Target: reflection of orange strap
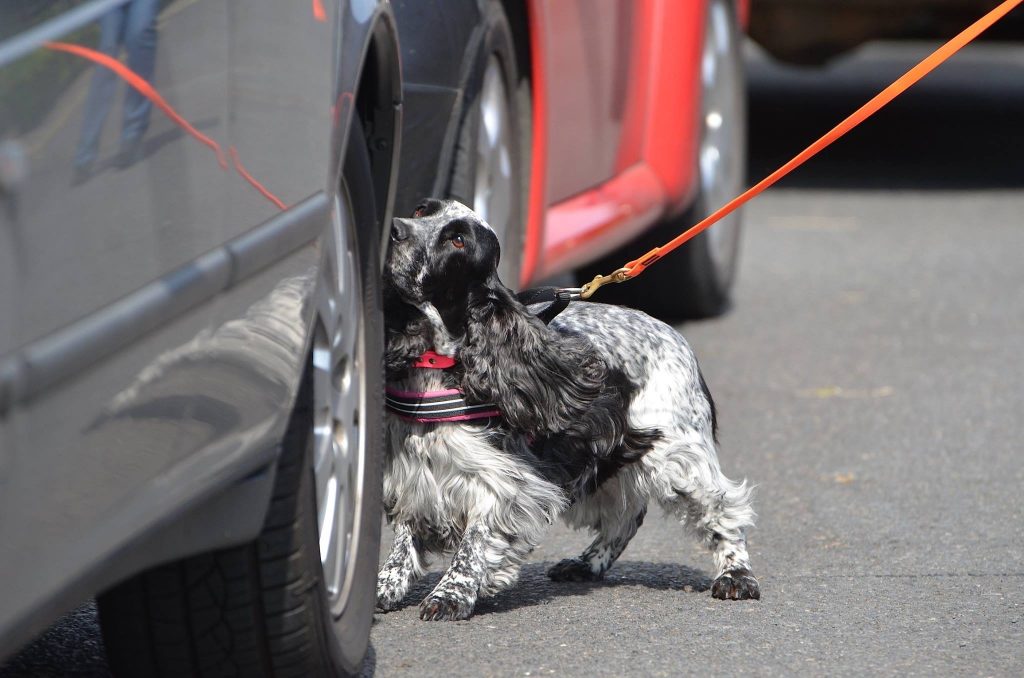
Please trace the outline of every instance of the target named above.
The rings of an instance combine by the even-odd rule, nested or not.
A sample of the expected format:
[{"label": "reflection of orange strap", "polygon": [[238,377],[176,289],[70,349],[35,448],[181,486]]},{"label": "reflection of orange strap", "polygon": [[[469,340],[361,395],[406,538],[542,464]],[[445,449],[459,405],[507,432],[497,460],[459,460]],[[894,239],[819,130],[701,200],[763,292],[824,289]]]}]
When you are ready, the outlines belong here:
[{"label": "reflection of orange strap", "polygon": [[[43,45],[50,49],[70,53],[92,61],[110,69],[127,83],[156,105],[174,122],[195,138],[215,151],[220,166],[224,169],[228,169],[228,165],[220,145],[209,137],[201,133],[171,107],[151,84],[119,61],[107,55],[92,49],[68,43],[58,42],[48,42]],[[287,206],[248,172],[242,164],[234,147],[229,148],[235,170],[262,195],[280,209],[285,210]]]},{"label": "reflection of orange strap", "polygon": [[43,45],[50,49],[70,53],[85,58],[112,70],[129,85],[138,91],[162,110],[172,120],[199,141],[215,151],[220,166],[225,169],[228,167],[226,159],[220,146],[217,142],[200,132],[181,116],[170,106],[151,84],[116,59],[92,49],[73,44],[61,42],[48,42]]},{"label": "reflection of orange strap", "polygon": [[951,57],[1012,10],[1024,0],[1007,0],[926,58],[921,62],[826,134],[770,175],[704,219],[661,247],[656,247],[641,257],[626,264],[624,268],[629,270],[623,279],[636,277],[652,264],[711,226],[771,186],[812,157],[874,114]]},{"label": "reflection of orange strap", "polygon": [[315,20],[319,22],[326,22],[327,18],[324,6],[322,0],[312,0],[312,10]]},{"label": "reflection of orange strap", "polygon": [[267,189],[248,172],[242,164],[239,158],[237,151],[234,146],[229,146],[229,153],[232,159],[236,171],[258,191],[280,209],[283,210],[287,209],[285,203]]}]

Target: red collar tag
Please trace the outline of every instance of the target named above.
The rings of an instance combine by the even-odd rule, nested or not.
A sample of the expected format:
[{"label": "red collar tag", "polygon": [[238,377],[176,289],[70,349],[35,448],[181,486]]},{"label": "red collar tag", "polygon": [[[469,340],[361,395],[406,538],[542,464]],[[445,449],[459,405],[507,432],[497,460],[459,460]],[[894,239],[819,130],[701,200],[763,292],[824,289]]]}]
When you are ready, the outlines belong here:
[{"label": "red collar tag", "polygon": [[433,351],[428,350],[423,353],[413,365],[416,368],[439,369],[446,369],[454,366],[457,362],[453,357],[441,355]]}]

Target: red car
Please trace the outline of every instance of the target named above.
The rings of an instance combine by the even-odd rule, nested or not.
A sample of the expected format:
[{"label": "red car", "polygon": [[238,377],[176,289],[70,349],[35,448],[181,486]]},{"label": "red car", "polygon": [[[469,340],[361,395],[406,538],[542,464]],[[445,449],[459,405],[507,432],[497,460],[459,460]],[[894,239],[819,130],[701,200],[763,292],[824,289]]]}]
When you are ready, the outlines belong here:
[{"label": "red car", "polygon": [[[663,242],[739,193],[743,187],[745,154],[745,99],[741,49],[747,0],[617,2],[584,0],[494,2],[475,17],[475,3],[399,3],[395,6],[403,51],[405,115],[396,214],[410,211],[419,196],[446,193],[476,208],[503,237],[503,278],[508,284],[525,286],[575,269],[584,277],[607,272]],[[680,252],[627,285],[602,289],[600,300],[629,304],[665,317],[714,315],[726,309],[736,265],[740,226],[737,214],[696,239]],[[486,28],[474,44],[475,26]]]}]

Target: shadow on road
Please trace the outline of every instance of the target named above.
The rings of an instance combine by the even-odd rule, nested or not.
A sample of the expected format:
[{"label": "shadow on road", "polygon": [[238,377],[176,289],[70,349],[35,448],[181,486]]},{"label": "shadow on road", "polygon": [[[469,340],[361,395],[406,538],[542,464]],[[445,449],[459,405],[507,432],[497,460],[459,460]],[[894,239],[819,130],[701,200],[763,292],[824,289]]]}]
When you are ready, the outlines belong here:
[{"label": "shadow on road", "polygon": [[[1020,132],[1020,122],[1024,117],[1024,47],[1016,45],[986,45],[967,48],[883,110],[779,183],[786,187],[843,189],[953,189],[1012,188],[1024,186],[1024,136]],[[874,44],[823,68],[799,68],[778,64],[754,48],[748,62],[749,104],[749,145],[748,179],[752,183],[761,179],[838,123],[913,66],[936,46],[929,44]]]},{"label": "shadow on road", "polygon": [[[624,586],[638,586],[651,589],[701,593],[710,589],[712,581],[704,572],[676,564],[651,563],[635,561],[619,561],[603,580],[595,582],[555,582],[549,579],[546,573],[552,562],[533,563],[523,566],[517,585],[490,598],[479,600],[473,616],[507,612],[518,608],[529,607],[547,603],[557,598],[572,596],[585,596],[595,589]],[[414,607],[429,594],[442,576],[439,571],[428,575],[414,586],[403,601],[399,609]]]}]

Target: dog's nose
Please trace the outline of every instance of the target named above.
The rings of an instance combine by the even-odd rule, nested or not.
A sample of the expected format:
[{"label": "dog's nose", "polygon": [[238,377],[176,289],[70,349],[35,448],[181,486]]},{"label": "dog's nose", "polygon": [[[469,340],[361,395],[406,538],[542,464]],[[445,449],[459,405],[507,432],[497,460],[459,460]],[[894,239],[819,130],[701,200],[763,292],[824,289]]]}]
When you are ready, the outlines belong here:
[{"label": "dog's nose", "polygon": [[410,225],[400,218],[394,218],[393,221],[391,231],[391,237],[393,241],[400,242],[405,240],[409,237],[411,230]]}]

